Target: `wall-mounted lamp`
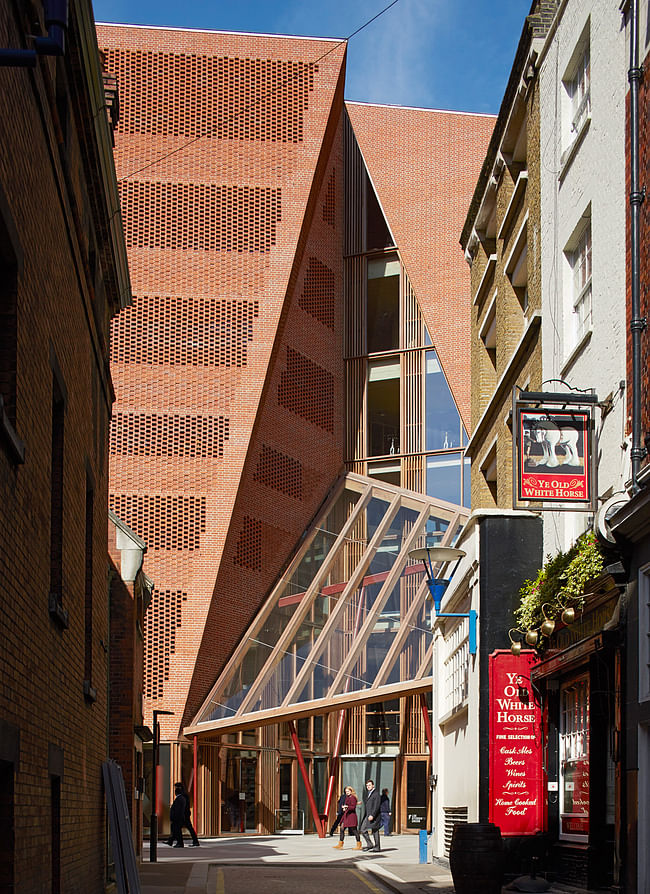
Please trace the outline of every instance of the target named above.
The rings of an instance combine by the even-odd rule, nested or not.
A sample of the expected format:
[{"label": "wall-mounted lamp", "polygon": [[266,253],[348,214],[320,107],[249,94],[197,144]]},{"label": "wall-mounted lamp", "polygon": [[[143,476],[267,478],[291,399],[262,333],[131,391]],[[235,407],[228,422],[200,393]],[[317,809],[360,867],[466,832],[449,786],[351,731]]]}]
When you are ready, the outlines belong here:
[{"label": "wall-mounted lamp", "polygon": [[464,613],[441,612],[440,608],[443,597],[451,579],[435,578],[433,572],[433,563],[443,562],[458,561],[467,554],[464,551],[454,547],[432,546],[411,550],[408,554],[409,558],[423,563],[427,577],[427,583],[434,605],[435,612],[437,618],[465,617],[469,618],[469,654],[475,655],[477,651],[477,613],[474,609]]}]

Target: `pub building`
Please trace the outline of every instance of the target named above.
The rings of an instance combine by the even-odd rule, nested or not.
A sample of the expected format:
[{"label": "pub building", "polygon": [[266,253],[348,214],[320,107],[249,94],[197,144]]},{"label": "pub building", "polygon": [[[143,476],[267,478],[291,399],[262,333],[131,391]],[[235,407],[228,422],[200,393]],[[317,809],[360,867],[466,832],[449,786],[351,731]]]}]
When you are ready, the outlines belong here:
[{"label": "pub building", "polygon": [[[587,585],[584,607],[570,626],[558,623],[540,660],[530,670],[531,695],[542,707],[545,735],[543,767],[547,788],[545,870],[556,881],[584,888],[614,886],[619,883],[621,851],[624,831],[621,824],[623,802],[622,775],[622,653],[624,640],[622,622],[623,597],[616,578],[607,572]],[[618,578],[619,565],[610,567]]]}]

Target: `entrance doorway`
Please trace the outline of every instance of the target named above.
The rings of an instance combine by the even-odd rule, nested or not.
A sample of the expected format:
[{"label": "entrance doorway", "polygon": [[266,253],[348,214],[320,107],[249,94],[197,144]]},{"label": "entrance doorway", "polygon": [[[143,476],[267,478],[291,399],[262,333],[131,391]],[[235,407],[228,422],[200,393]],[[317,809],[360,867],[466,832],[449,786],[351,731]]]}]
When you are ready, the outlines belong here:
[{"label": "entrance doorway", "polygon": [[257,760],[254,752],[238,752],[228,749],[227,756],[225,783],[223,789],[222,830],[242,833],[244,832],[257,832],[257,809],[256,778]]}]

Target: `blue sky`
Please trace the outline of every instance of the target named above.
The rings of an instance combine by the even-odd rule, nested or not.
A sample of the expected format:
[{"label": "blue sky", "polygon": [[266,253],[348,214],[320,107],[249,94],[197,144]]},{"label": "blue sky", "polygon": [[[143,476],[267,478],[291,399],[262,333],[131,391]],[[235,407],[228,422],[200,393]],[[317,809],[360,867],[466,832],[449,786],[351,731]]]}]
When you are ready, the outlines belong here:
[{"label": "blue sky", "polygon": [[[530,9],[531,0],[464,0],[400,0],[390,9],[351,40],[348,49],[346,99],[453,110],[497,113],[525,19]],[[167,0],[93,0],[96,21],[328,37],[346,37],[388,5],[391,0],[280,0]]]}]

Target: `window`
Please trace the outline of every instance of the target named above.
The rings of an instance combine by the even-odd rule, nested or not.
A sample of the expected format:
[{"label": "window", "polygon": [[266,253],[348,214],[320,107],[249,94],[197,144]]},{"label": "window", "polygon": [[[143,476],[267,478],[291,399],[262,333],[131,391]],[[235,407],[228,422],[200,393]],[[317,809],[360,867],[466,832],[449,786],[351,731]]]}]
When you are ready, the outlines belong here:
[{"label": "window", "polygon": [[399,307],[400,285],[400,263],[396,255],[390,255],[384,258],[368,260],[367,269],[367,331],[368,353],[373,353],[399,349]]},{"label": "window", "polygon": [[51,468],[50,543],[50,578],[49,611],[52,618],[62,627],[68,628],[68,614],[62,604],[63,558],[64,448],[64,433],[65,399],[57,364],[55,358],[51,357],[54,369],[53,378],[51,428]]},{"label": "window", "polygon": [[460,416],[435,350],[426,351],[425,399],[426,413],[426,426],[425,447],[426,451],[435,450],[445,450],[460,447],[461,433],[461,427]]},{"label": "window", "polygon": [[400,708],[399,699],[381,703],[368,705],[366,711],[366,739],[367,745],[399,744],[400,738]]},{"label": "window", "polygon": [[571,133],[577,135],[590,114],[590,48],[588,42],[581,50],[574,73],[566,85],[567,91],[571,100]]},{"label": "window", "polygon": [[18,303],[18,281],[22,266],[22,254],[16,230],[4,195],[0,187],[0,440],[8,451],[14,462],[20,463],[24,462],[25,446],[16,433],[17,367]]},{"label": "window", "polygon": [[434,455],[426,457],[426,493],[432,497],[456,504],[462,504],[462,483],[461,479],[462,455],[459,451],[450,453]]},{"label": "window", "polygon": [[578,345],[591,329],[592,321],[592,242],[591,221],[589,213],[588,223],[582,225],[576,237],[571,239],[571,246],[565,253],[571,270],[571,281],[569,289],[572,303],[569,315],[567,338],[567,347],[569,351]]},{"label": "window", "polygon": [[395,244],[385,219],[370,179],[366,173],[364,182],[365,204],[365,222],[364,243],[366,251],[393,246]]},{"label": "window", "polygon": [[397,357],[383,360],[372,361],[368,362],[368,452],[372,456],[394,455],[400,452],[400,362]]},{"label": "window", "polygon": [[589,716],[590,706],[588,677],[586,675],[562,685],[560,697],[560,839],[587,842],[589,831]]},{"label": "window", "polygon": [[85,698],[89,701],[95,701],[97,696],[96,690],[92,687],[93,605],[93,546],[94,524],[94,492],[90,476],[87,474],[85,514],[85,639],[84,682],[83,686]]},{"label": "window", "polygon": [[638,579],[639,595],[639,682],[638,701],[650,701],[650,566],[646,566],[639,571]]},{"label": "window", "polygon": [[50,812],[51,852],[51,890],[52,894],[61,894],[61,780],[59,776],[50,775],[50,782],[51,795]]},{"label": "window", "polygon": [[586,132],[591,113],[590,80],[590,54],[589,21],[588,21],[567,65],[562,80],[562,151],[561,166],[569,163],[582,137]]}]

